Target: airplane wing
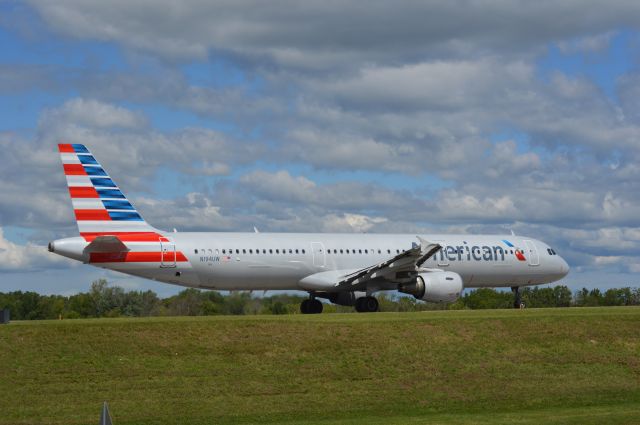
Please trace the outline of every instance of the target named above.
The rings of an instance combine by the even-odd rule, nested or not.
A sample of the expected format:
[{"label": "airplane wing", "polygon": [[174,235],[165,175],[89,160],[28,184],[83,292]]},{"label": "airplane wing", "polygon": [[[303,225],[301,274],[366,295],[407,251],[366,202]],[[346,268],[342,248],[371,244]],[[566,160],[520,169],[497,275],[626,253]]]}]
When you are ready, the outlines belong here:
[{"label": "airplane wing", "polygon": [[436,243],[431,243],[418,236],[419,243],[412,248],[397,255],[390,259],[378,264],[341,276],[335,286],[338,289],[354,291],[364,288],[369,281],[381,278],[388,281],[402,281],[413,276],[422,265],[426,261],[443,247]]}]

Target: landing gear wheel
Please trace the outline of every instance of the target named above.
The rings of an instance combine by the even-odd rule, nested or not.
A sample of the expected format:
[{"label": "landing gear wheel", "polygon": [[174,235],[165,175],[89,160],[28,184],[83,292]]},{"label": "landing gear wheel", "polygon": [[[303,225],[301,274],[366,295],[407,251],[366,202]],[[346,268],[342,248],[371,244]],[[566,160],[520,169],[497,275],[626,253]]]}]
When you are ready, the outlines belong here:
[{"label": "landing gear wheel", "polygon": [[318,314],[322,313],[323,309],[323,304],[316,299],[305,299],[300,306],[300,310],[302,314]]},{"label": "landing gear wheel", "polygon": [[355,308],[357,312],[378,312],[379,304],[376,298],[371,296],[366,297],[358,298],[355,304]]}]

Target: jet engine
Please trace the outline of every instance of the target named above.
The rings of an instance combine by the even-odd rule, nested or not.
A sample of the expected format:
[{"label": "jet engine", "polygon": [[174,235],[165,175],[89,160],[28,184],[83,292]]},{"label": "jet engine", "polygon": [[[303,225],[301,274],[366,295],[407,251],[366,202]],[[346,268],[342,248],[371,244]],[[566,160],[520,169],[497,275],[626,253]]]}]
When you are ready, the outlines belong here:
[{"label": "jet engine", "polygon": [[445,271],[440,271],[436,272],[424,272],[419,274],[413,283],[399,285],[398,291],[412,295],[417,299],[429,302],[453,302],[458,299],[463,289],[463,284],[461,276],[457,273]]}]

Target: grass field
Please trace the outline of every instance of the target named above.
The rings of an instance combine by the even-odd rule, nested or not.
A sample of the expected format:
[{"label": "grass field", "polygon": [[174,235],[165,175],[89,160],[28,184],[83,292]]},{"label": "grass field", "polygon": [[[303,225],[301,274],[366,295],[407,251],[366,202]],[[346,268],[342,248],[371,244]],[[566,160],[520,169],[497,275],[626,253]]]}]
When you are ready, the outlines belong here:
[{"label": "grass field", "polygon": [[0,327],[0,424],[97,424],[102,402],[108,400],[115,425],[168,424],[286,423],[321,424],[567,424],[640,423],[640,308],[621,308],[459,311],[412,313],[344,314],[276,316],[75,320],[14,323]]}]

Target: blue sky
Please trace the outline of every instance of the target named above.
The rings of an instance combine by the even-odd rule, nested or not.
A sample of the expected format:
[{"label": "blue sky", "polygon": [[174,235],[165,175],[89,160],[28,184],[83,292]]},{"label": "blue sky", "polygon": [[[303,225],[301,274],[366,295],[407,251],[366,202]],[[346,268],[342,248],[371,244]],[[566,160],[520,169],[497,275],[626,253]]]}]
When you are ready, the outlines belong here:
[{"label": "blue sky", "polygon": [[573,269],[565,283],[573,287],[638,286],[640,242],[640,139],[639,6],[625,2],[511,3],[488,1],[461,8],[450,2],[381,4],[364,11],[356,3],[344,2],[339,14],[330,3],[312,3],[296,9],[283,0],[270,5],[219,1],[203,4],[159,2],[151,9],[143,3],[63,0],[0,3],[0,143],[5,154],[0,159],[0,291],[28,289],[46,293],[70,293],[87,289],[92,281],[101,276],[129,288],[153,289],[165,295],[181,290],[51,258],[44,248],[48,240],[76,233],[55,150],[57,140],[87,144],[149,221],[162,229],[251,231],[254,225],[265,231],[411,232],[517,232],[548,241],[569,261]]}]

